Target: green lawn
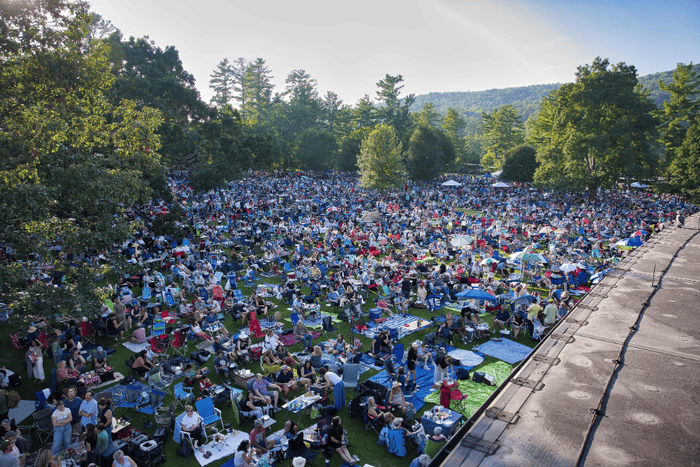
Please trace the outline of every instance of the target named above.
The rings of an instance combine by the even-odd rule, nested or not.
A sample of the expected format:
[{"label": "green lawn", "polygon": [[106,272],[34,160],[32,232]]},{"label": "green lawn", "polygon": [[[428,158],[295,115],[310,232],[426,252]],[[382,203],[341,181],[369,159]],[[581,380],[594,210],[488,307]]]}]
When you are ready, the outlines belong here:
[{"label": "green lawn", "polygon": [[[404,459],[388,454],[384,447],[376,444],[377,435],[372,431],[366,432],[361,419],[350,419],[347,405],[339,414],[348,432],[351,445],[350,452],[359,456],[362,464],[368,463],[374,466],[407,466],[417,454],[414,450],[410,451]],[[23,353],[11,347],[6,333],[14,331],[6,326],[3,335],[3,344],[8,351],[0,354],[0,364],[14,370],[23,376],[22,386],[18,390],[23,399],[34,400],[36,391],[48,387],[28,380],[22,364],[23,360]],[[97,338],[98,345],[116,348],[116,353],[111,356],[110,363],[117,371],[125,375],[130,374],[124,362],[131,356],[131,352],[120,344],[116,345],[114,339],[103,339]],[[185,459],[175,454],[176,447],[171,434],[165,448],[168,464],[174,466],[185,465]],[[142,427],[147,416],[120,409],[119,415],[126,413],[132,417],[132,422],[137,428],[153,433],[155,428],[147,430]],[[434,326],[404,337],[401,341],[406,347],[416,339],[422,339],[429,332],[435,331]],[[428,319],[433,316],[428,310],[411,308],[408,313]],[[224,323],[228,330],[234,332],[238,329],[240,322],[235,323],[228,314]],[[221,406],[225,421],[234,425],[231,409],[227,406]],[[464,345],[456,339],[454,344],[460,348],[470,349],[484,341],[480,340]],[[44,365],[48,380],[51,369],[55,366],[53,361],[45,358]],[[278,421],[272,428],[273,432],[281,428],[284,415],[281,411],[277,417]],[[290,316],[286,304],[281,304],[277,310],[281,312],[283,319]],[[342,464],[340,457],[336,453],[331,460],[331,466],[336,467]],[[349,325],[344,322],[339,325],[340,330],[345,336],[349,336]],[[302,427],[309,426],[316,422],[303,415],[301,422]],[[261,283],[279,283],[279,278],[261,278]],[[364,351],[369,348],[370,340],[361,336]],[[258,372],[260,367],[258,362],[254,362],[248,366],[254,372]],[[377,371],[370,371],[361,375],[362,381],[370,377]],[[355,392],[348,390],[345,397],[348,402],[354,397]],[[479,367],[495,362],[493,358],[487,357]],[[521,338],[520,342],[526,345],[535,346],[529,339]],[[289,349],[293,352],[301,350],[301,343]],[[424,410],[433,407],[427,402],[422,411],[417,414],[418,419]],[[484,316],[484,320],[492,324],[493,316]],[[249,296],[251,290],[243,288],[243,296]],[[323,464],[323,460],[320,456],[315,462],[317,466]],[[215,466],[222,465],[223,460],[209,465]],[[164,403],[168,406],[171,401],[169,396]],[[211,379],[218,384],[218,375]],[[291,461],[285,461],[282,465],[291,465]],[[190,350],[194,350],[194,344],[189,343]],[[194,461],[190,459],[187,464],[191,466]],[[211,358],[207,365],[212,368]],[[38,448],[36,440],[33,447]],[[370,309],[369,303],[364,309]],[[323,310],[328,309],[324,303]],[[371,293],[370,300],[375,296]]]}]

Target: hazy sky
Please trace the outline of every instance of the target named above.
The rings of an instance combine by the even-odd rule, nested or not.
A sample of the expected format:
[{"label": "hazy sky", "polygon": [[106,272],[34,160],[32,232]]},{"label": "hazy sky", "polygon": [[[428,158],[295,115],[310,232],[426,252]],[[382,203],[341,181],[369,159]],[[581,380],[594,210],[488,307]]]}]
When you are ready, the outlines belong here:
[{"label": "hazy sky", "polygon": [[126,37],[147,35],[160,47],[175,45],[186,70],[194,75],[203,100],[210,101],[209,76],[223,58],[264,58],[274,77],[275,91],[283,91],[286,74],[295,69],[304,69],[318,81],[319,95],[332,89],[348,104],[353,104],[365,94],[375,97],[376,83],[387,74],[404,76],[403,94],[449,91],[477,91],[487,89],[572,81],[577,66],[592,62],[596,56],[635,65],[641,75],[673,69],[678,62],[700,62],[700,0],[581,1],[569,0],[550,1],[368,0],[339,1],[329,0],[230,0],[89,0],[95,11],[111,21]]}]

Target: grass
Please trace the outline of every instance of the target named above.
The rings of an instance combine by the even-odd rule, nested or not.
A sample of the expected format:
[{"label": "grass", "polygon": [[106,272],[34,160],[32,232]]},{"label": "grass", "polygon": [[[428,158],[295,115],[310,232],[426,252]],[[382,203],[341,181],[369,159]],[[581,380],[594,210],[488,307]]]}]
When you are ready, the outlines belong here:
[{"label": "grass", "polygon": [[[372,431],[367,432],[361,419],[349,417],[347,402],[345,408],[338,413],[349,434],[350,452],[359,456],[362,465],[369,464],[377,467],[392,466],[401,467],[406,466],[418,455],[414,448],[403,458],[388,454],[384,446],[376,445],[377,435]],[[11,347],[8,336],[4,335],[2,341],[4,348],[9,350],[0,354],[0,364],[22,375],[23,382],[18,391],[24,400],[34,400],[36,392],[49,386],[28,380],[23,365],[23,353]],[[126,375],[130,373],[124,362],[133,354],[127,349],[110,338],[97,338],[97,345],[116,348],[116,352],[110,356],[110,363],[116,371]],[[185,466],[185,458],[175,455],[177,446],[169,432],[168,441],[164,448],[169,466]],[[126,414],[132,418],[132,424],[143,431],[153,433],[155,428],[148,430],[142,426],[147,417],[153,421],[153,417],[139,414],[129,409],[120,409],[119,416]],[[407,347],[416,339],[422,340],[427,333],[436,331],[436,327],[430,327],[405,337],[400,341]],[[433,316],[427,309],[410,308],[409,314],[428,319]],[[290,317],[286,303],[277,303],[286,329],[292,325],[283,319]],[[221,406],[224,421],[235,427],[231,410],[228,406]],[[225,326],[232,333],[238,329],[240,322],[234,323],[230,315],[226,315]],[[485,341],[481,339],[472,343],[464,344],[455,339],[455,346],[469,350]],[[284,416],[282,411],[277,414],[277,423],[271,427],[270,432],[276,431],[282,428]],[[44,357],[44,366],[48,381],[51,369],[56,365],[52,360]],[[351,336],[348,322],[338,324],[339,332],[346,336]],[[334,454],[330,461],[330,467],[338,467],[343,463],[339,455]],[[304,428],[314,424],[317,420],[312,420],[307,416],[302,416],[300,426]],[[363,350],[369,349],[371,340],[363,336],[351,334],[359,337],[363,344]],[[260,279],[264,283],[280,283],[279,277]],[[258,372],[260,368],[258,361],[247,365],[254,372]],[[365,380],[378,372],[372,370],[362,374],[361,379]],[[427,403],[415,418],[419,419],[423,412],[432,408],[432,404]],[[493,357],[487,357],[475,371],[480,367],[496,361]],[[349,389],[346,393],[346,402],[350,401],[356,394]],[[484,315],[482,319],[493,326],[493,316]],[[534,343],[527,339],[519,339],[522,344],[534,347]],[[291,352],[300,351],[303,345],[297,344],[290,348]],[[242,287],[244,296],[249,296],[251,289]],[[314,463],[318,466],[323,464],[323,459],[321,455]],[[208,465],[217,467],[226,461],[218,461]],[[173,396],[168,395],[164,405],[169,405]],[[221,383],[218,376],[212,376],[212,382]],[[16,331],[6,326],[4,334]],[[282,466],[291,466],[291,460],[282,462]],[[194,343],[189,343],[189,350],[195,350]],[[207,366],[212,370],[213,364],[210,358]],[[33,448],[35,451],[38,447],[36,439]],[[190,459],[186,464],[191,466],[194,461]],[[249,424],[244,430],[250,431]],[[323,310],[327,309],[327,305],[323,304]],[[101,391],[109,388],[100,388]],[[28,425],[31,418],[26,421]]]}]

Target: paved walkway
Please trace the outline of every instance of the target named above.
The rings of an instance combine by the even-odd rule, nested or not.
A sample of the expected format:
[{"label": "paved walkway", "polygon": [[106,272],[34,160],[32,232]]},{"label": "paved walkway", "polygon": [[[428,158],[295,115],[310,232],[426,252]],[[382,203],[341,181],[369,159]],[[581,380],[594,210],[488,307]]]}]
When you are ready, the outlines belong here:
[{"label": "paved walkway", "polygon": [[460,438],[447,446],[451,453],[435,459],[434,465],[455,466],[517,466],[521,467],[572,466],[699,466],[700,459],[700,214],[687,219],[686,228],[666,230],[635,251],[593,290],[526,360],[471,427],[463,427]]}]

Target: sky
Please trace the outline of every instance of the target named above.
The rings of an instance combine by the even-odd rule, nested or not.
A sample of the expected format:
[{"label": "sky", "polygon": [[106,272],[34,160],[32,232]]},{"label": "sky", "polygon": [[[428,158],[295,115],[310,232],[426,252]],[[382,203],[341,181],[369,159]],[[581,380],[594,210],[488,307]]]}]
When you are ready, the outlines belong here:
[{"label": "sky", "polygon": [[598,56],[636,66],[640,75],[675,69],[676,63],[700,62],[700,0],[575,1],[493,0],[356,0],[344,2],[333,0],[203,0],[189,1],[157,0],[88,0],[93,10],[112,22],[127,38],[148,36],[158,47],[175,46],[185,69],[193,75],[203,100],[208,102],[214,93],[209,87],[210,76],[218,63],[226,57],[232,62],[241,56],[250,61],[261,57],[272,71],[276,93],[284,90],[286,77],[292,70],[303,69],[318,81],[319,96],[333,90],[347,104],[354,105],[365,93],[375,99],[376,83],[387,74],[404,76],[402,95],[455,91],[471,91],[574,81],[577,66],[590,63]]}]

